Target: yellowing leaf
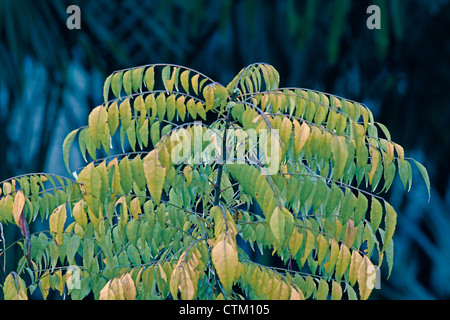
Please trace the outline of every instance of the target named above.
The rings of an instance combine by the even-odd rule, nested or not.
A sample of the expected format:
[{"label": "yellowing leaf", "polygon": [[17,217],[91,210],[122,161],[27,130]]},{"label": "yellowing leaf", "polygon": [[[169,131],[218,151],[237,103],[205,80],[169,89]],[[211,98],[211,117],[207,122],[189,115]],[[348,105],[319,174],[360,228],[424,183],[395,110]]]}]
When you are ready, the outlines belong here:
[{"label": "yellowing leaf", "polygon": [[353,250],[352,252],[350,264],[349,275],[349,282],[352,287],[355,284],[358,279],[358,272],[363,258],[362,257],[358,252],[357,250]]},{"label": "yellowing leaf", "polygon": [[122,283],[124,298],[127,300],[135,300],[136,294],[137,294],[135,284],[132,278],[131,277],[130,273],[125,273],[120,279],[121,283]]},{"label": "yellowing leaf", "polygon": [[385,207],[386,211],[385,220],[385,232],[383,241],[383,245],[382,252],[388,247],[388,245],[392,238],[395,231],[397,219],[397,215],[393,207],[386,201],[385,202]]},{"label": "yellowing leaf", "polygon": [[185,102],[185,96],[180,96],[177,100],[176,102],[177,112],[180,117],[181,120],[184,121],[186,113],[186,106],[184,102]]},{"label": "yellowing leaf", "polygon": [[151,195],[154,200],[156,204],[159,204],[161,199],[162,191],[164,184],[166,169],[167,168],[163,167],[159,159],[158,150],[154,149],[143,159],[144,163],[143,163],[147,185]]},{"label": "yellowing leaf", "polygon": [[325,272],[328,274],[331,274],[334,267],[339,256],[339,246],[337,242],[333,239],[331,239],[330,242],[330,255],[328,260],[324,265]]},{"label": "yellowing leaf", "polygon": [[126,94],[126,95],[130,95],[132,91],[132,70],[127,70],[123,75],[123,87]]},{"label": "yellowing leaf", "polygon": [[187,187],[189,187],[192,181],[193,177],[192,168],[188,165],[184,167],[183,172],[184,175],[186,179]]},{"label": "yellowing leaf", "polygon": [[189,76],[190,70],[186,70],[182,72],[180,76],[180,80],[183,88],[185,91],[185,92],[189,94]]},{"label": "yellowing leaf", "polygon": [[120,93],[122,86],[122,78],[123,72],[117,72],[112,75],[111,84],[111,88],[113,93],[116,98],[118,98],[120,97]]},{"label": "yellowing leaf", "polygon": [[317,237],[318,252],[317,257],[317,261],[319,265],[323,263],[322,262],[325,256],[328,251],[329,245],[328,247],[328,243],[326,239],[321,232]]},{"label": "yellowing leaf", "polygon": [[297,156],[302,149],[308,139],[310,135],[310,129],[308,125],[304,122],[301,126],[296,119],[293,121],[294,127],[294,145],[295,155]]},{"label": "yellowing leaf", "polygon": [[344,243],[342,243],[340,247],[339,254],[335,269],[335,279],[340,280],[344,274],[348,267],[350,263],[350,260],[351,256],[350,251]]},{"label": "yellowing leaf", "polygon": [[98,148],[100,148],[101,143],[105,130],[108,118],[108,113],[105,107],[99,106],[92,110],[89,116],[89,129],[94,145]]},{"label": "yellowing leaf", "polygon": [[153,91],[154,83],[154,67],[152,66],[147,69],[144,76],[145,85],[147,86],[148,90],[149,91]]},{"label": "yellowing leaf", "polygon": [[100,204],[101,186],[101,178],[99,172],[95,168],[93,163],[89,163],[79,174],[78,177],[80,188],[87,205],[91,208],[95,215],[98,215],[98,209]]},{"label": "yellowing leaf", "polygon": [[20,189],[17,193],[13,203],[13,215],[16,225],[20,227],[20,219],[23,213],[23,210],[25,202],[25,197],[22,191]]},{"label": "yellowing leaf", "polygon": [[231,292],[232,285],[237,278],[239,274],[239,264],[237,248],[231,243],[231,236],[222,235],[217,239],[215,244],[211,252],[211,257],[219,278],[224,288],[227,292]]},{"label": "yellowing leaf", "polygon": [[102,289],[100,292],[99,299],[100,300],[115,300],[115,294],[111,288],[110,287],[110,282],[108,282]]},{"label": "yellowing leaf", "polygon": [[140,204],[140,201],[138,197],[135,197],[130,203],[130,211],[134,218],[134,219],[139,220],[139,216],[142,212]]},{"label": "yellowing leaf", "polygon": [[383,211],[381,203],[374,197],[372,197],[371,205],[370,218],[370,225],[374,233],[376,232],[380,224],[382,219],[382,215]]},{"label": "yellowing leaf", "polygon": [[298,232],[297,228],[294,228],[294,229],[290,238],[289,243],[290,252],[292,256],[296,256],[297,253],[300,248],[303,241],[303,234]]},{"label": "yellowing leaf", "polygon": [[292,124],[288,117],[284,117],[281,127],[280,134],[281,139],[285,145],[285,147],[287,147],[292,131]]},{"label": "yellowing leaf", "polygon": [[306,238],[304,254],[302,258],[301,259],[301,264],[303,265],[313,249],[314,249],[315,240],[314,239],[314,235],[308,230],[306,230]]},{"label": "yellowing leaf", "polygon": [[3,287],[4,299],[7,300],[28,300],[27,294],[26,291],[26,285],[24,280],[20,278],[20,277],[17,273],[13,272],[11,272],[6,278]]},{"label": "yellowing leaf", "polygon": [[132,70],[132,86],[134,91],[137,92],[142,86],[142,82],[144,67],[140,67]]},{"label": "yellowing leaf", "polygon": [[124,290],[122,281],[118,278],[114,278],[110,280],[109,280],[100,292],[100,296],[99,299],[102,300],[124,300],[125,298],[124,294]]},{"label": "yellowing leaf", "polygon": [[358,272],[358,286],[361,300],[367,300],[370,295],[372,290],[374,286],[375,276],[375,269],[371,261],[365,255],[360,265]]},{"label": "yellowing leaf", "polygon": [[180,257],[177,264],[173,270],[170,282],[170,291],[175,300],[179,289],[181,296],[181,300],[190,300],[194,299],[197,291],[198,281],[200,271],[198,270],[199,260],[195,254],[191,254],[191,255],[188,261],[187,257],[188,250],[186,250]]},{"label": "yellowing leaf", "polygon": [[284,241],[285,233],[285,218],[281,208],[277,206],[271,216],[270,221],[270,228],[274,236],[276,241],[281,245]]},{"label": "yellowing leaf", "polygon": [[120,104],[119,108],[119,112],[121,120],[123,130],[126,130],[131,123],[132,118],[131,117],[131,110],[129,98],[127,98]]},{"label": "yellowing leaf", "polygon": [[55,235],[55,240],[57,245],[61,245],[63,241],[64,223],[65,225],[66,217],[67,217],[66,212],[66,204],[64,203],[59,206],[54,210],[50,216],[49,221],[50,232],[54,233]]},{"label": "yellowing leaf", "polygon": [[119,110],[118,106],[117,101],[115,101],[109,106],[108,111],[108,124],[111,136],[113,136],[115,133],[119,125]]},{"label": "yellowing leaf", "polygon": [[370,144],[369,149],[369,150],[371,157],[371,170],[368,174],[369,179],[369,183],[372,184],[372,180],[377,169],[380,156],[379,152],[373,147]]},{"label": "yellowing leaf", "polygon": [[299,289],[294,288],[294,286],[291,286],[290,289],[290,295],[289,300],[305,300],[305,298],[301,290]]},{"label": "yellowing leaf", "polygon": [[331,296],[331,300],[341,300],[342,296],[342,288],[340,284],[335,281],[332,281],[332,287]]},{"label": "yellowing leaf", "polygon": [[344,136],[334,136],[331,142],[331,147],[333,155],[334,163],[335,163],[334,168],[334,179],[338,180],[342,178],[344,174],[345,165],[347,161],[348,155],[348,148]]},{"label": "yellowing leaf", "polygon": [[196,95],[197,94],[198,96],[198,84],[199,74],[194,75],[191,79],[191,81],[192,87]]},{"label": "yellowing leaf", "polygon": [[207,85],[203,90],[203,94],[205,101],[205,108],[207,112],[213,108],[214,98],[214,89],[212,85]]},{"label": "yellowing leaf", "polygon": [[79,200],[75,205],[72,210],[72,215],[77,223],[83,228],[85,228],[86,227],[88,222],[87,219],[87,215],[84,209],[84,200]]}]

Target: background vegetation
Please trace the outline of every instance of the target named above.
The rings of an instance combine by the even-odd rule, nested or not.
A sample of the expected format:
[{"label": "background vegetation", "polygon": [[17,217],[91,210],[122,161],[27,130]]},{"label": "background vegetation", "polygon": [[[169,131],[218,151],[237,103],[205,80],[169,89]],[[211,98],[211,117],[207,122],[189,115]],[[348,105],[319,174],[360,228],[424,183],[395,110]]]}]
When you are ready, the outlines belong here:
[{"label": "background vegetation", "polygon": [[[288,84],[325,91],[365,103],[370,107],[376,119],[389,127],[393,140],[403,145],[408,153],[427,167],[432,185],[431,202],[427,203],[428,194],[418,171],[413,171],[413,187],[410,193],[401,192],[402,184],[396,177],[387,199],[398,211],[398,222],[395,240],[395,265],[389,280],[381,284],[383,290],[374,291],[372,298],[395,299],[450,299],[450,289],[446,284],[450,279],[450,251],[447,245],[450,241],[450,205],[448,156],[450,132],[446,125],[450,116],[448,85],[450,81],[450,41],[444,36],[450,29],[450,1],[397,0],[393,1],[316,1],[197,0],[183,1],[76,1],[81,9],[81,30],[66,29],[67,6],[74,3],[60,0],[40,2],[21,0],[1,0],[0,8],[0,181],[19,174],[44,171],[67,175],[62,163],[61,144],[68,132],[83,125],[90,108],[100,104],[103,81],[113,70],[150,63],[165,62],[186,65],[201,72],[222,83],[228,83],[241,68],[258,60],[271,64],[280,72],[283,86]],[[366,9],[372,3],[381,7],[382,30],[366,29]],[[20,236],[20,231],[11,228],[3,233],[7,244]],[[17,261],[11,253],[7,261]]]}]

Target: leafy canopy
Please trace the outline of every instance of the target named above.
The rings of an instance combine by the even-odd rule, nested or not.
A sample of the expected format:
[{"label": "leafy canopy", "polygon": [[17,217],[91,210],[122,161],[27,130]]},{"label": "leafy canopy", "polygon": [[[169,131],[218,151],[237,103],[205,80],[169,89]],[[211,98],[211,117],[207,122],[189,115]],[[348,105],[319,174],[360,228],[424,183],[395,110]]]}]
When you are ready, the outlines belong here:
[{"label": "leafy canopy", "polygon": [[[69,173],[71,152],[75,141],[87,165],[72,172],[73,178],[44,173],[27,174],[3,181],[0,190],[0,223],[18,226],[23,237],[12,243],[4,244],[1,253],[5,258],[11,246],[20,245],[24,251],[16,270],[10,270],[2,284],[4,299],[25,299],[38,289],[45,299],[51,291],[68,294],[73,299],[82,299],[91,293],[95,299],[328,299],[368,299],[373,288],[376,267],[386,261],[389,275],[393,267],[394,235],[397,219],[395,209],[378,194],[388,191],[397,173],[408,191],[412,183],[412,163],[416,164],[429,188],[428,172],[421,164],[405,156],[403,147],[392,141],[387,127],[374,121],[371,111],[362,104],[322,92],[298,88],[279,88],[279,74],[271,65],[257,63],[245,68],[225,87],[199,72],[179,65],[155,64],[117,71],[106,79],[103,93],[105,102],[91,111],[87,126],[71,131],[63,142],[63,159]],[[285,267],[266,266],[250,258],[252,250],[278,257]],[[30,232],[30,226],[39,220],[49,224],[42,231]]]}]

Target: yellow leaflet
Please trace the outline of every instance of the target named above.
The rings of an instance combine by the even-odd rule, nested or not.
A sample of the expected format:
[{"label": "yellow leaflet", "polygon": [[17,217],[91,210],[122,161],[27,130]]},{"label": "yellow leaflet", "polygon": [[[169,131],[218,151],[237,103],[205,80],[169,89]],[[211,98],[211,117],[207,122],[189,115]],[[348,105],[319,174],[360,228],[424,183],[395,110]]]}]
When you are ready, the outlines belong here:
[{"label": "yellow leaflet", "polygon": [[284,241],[285,231],[285,218],[281,208],[277,206],[273,212],[270,219],[270,229],[274,236],[276,241],[281,245]]},{"label": "yellow leaflet", "polygon": [[240,264],[238,258],[238,254],[235,241],[231,241],[236,237],[226,236],[223,233],[216,241],[214,246],[211,252],[211,257],[219,278],[224,288],[227,292],[231,292],[232,286],[234,282],[239,277]]},{"label": "yellow leaflet", "polygon": [[285,146],[285,148],[287,147],[292,131],[292,124],[288,117],[284,117],[281,127],[280,134],[281,139],[283,142]]},{"label": "yellow leaflet", "polygon": [[177,112],[181,120],[184,121],[186,113],[186,106],[184,102],[185,102],[185,96],[181,96],[176,100],[176,104]]},{"label": "yellow leaflet", "polygon": [[298,155],[302,149],[308,139],[310,135],[310,128],[304,121],[302,125],[299,124],[297,120],[293,119],[294,129],[294,145],[295,155],[298,156]]},{"label": "yellow leaflet", "polygon": [[290,252],[292,256],[295,256],[300,248],[303,241],[303,234],[302,234],[298,232],[297,228],[294,228],[293,232],[289,241]]},{"label": "yellow leaflet", "polygon": [[72,215],[78,224],[84,229],[87,225],[88,221],[87,222],[87,217],[86,213],[84,209],[84,200],[79,200],[75,205],[72,210]]},{"label": "yellow leaflet", "polygon": [[13,215],[16,225],[20,227],[20,219],[23,213],[23,210],[25,202],[25,197],[22,191],[20,189],[17,193],[13,203]]},{"label": "yellow leaflet", "polygon": [[318,252],[318,256],[317,261],[320,266],[325,256],[328,251],[328,247],[329,248],[327,240],[325,238],[321,232],[317,237]]},{"label": "yellow leaflet", "polygon": [[337,260],[339,256],[339,246],[337,242],[333,239],[331,239],[330,242],[330,255],[329,260],[325,263],[324,264],[324,268],[327,274],[331,274],[332,271],[335,266]]},{"label": "yellow leaflet", "polygon": [[332,287],[331,296],[331,300],[341,300],[342,296],[342,288],[340,284],[335,281],[332,281]]},{"label": "yellow leaflet", "polygon": [[185,92],[189,94],[189,76],[190,70],[186,70],[181,73],[180,78],[182,86],[185,91]]},{"label": "yellow leaflet", "polygon": [[92,110],[89,116],[89,130],[94,144],[96,148],[100,148],[102,138],[105,132],[105,128],[107,124],[108,114],[105,107],[99,106]]},{"label": "yellow leaflet", "polygon": [[358,279],[358,272],[361,264],[362,258],[362,257],[358,252],[357,250],[353,250],[352,252],[350,264],[349,275],[349,282],[352,287],[355,284]]},{"label": "yellow leaflet", "polygon": [[385,201],[385,208],[386,212],[385,219],[385,232],[383,241],[383,245],[382,252],[386,249],[388,245],[392,238],[395,231],[397,219],[397,215],[394,209],[389,203]]},{"label": "yellow leaflet", "polygon": [[335,164],[334,169],[334,178],[337,180],[343,177],[345,166],[347,160],[348,154],[348,150],[346,142],[344,136],[334,136],[332,140],[331,141],[331,147]]},{"label": "yellow leaflet", "polygon": [[100,204],[99,200],[101,191],[101,180],[100,176],[98,172],[95,168],[93,163],[91,163],[83,169],[78,176],[79,183],[85,200],[87,205],[93,210],[94,214],[98,215],[97,212]]},{"label": "yellow leaflet", "polygon": [[132,86],[134,91],[137,92],[137,91],[142,89],[142,82],[144,67],[139,67],[141,68],[136,68],[132,70]]},{"label": "yellow leaflet", "polygon": [[113,93],[116,98],[119,98],[122,85],[122,78],[123,72],[119,72],[112,75],[111,84],[111,88]]},{"label": "yellow leaflet", "polygon": [[375,269],[371,261],[365,256],[363,257],[358,270],[358,284],[360,296],[360,300],[367,300],[370,295],[374,285],[375,277]]},{"label": "yellow leaflet", "polygon": [[122,285],[124,297],[127,300],[135,300],[136,294],[137,294],[135,285],[129,273],[125,273],[120,279]]},{"label": "yellow leaflet", "polygon": [[294,287],[292,284],[290,288],[291,289],[290,296],[289,300],[305,300],[305,298],[302,292],[299,288],[294,288]]},{"label": "yellow leaflet", "polygon": [[344,274],[348,267],[350,263],[350,260],[351,256],[350,251],[347,246],[343,243],[342,243],[340,247],[338,258],[335,269],[335,279],[340,280]]},{"label": "yellow leaflet", "polygon": [[378,164],[380,156],[379,152],[373,147],[370,144],[369,146],[369,150],[371,157],[371,170],[368,174],[369,178],[369,183],[372,184],[372,180],[376,171]]},{"label": "yellow leaflet", "polygon": [[191,81],[192,87],[196,95],[198,95],[198,84],[199,74],[194,75],[191,79]]},{"label": "yellow leaflet", "polygon": [[119,125],[119,110],[118,106],[117,101],[115,101],[109,106],[108,111],[108,124],[111,136],[113,136],[117,129]]},{"label": "yellow leaflet", "polygon": [[15,272],[11,272],[6,278],[4,283],[3,285],[4,299],[7,300],[28,300],[25,281],[18,276]]},{"label": "yellow leaflet", "polygon": [[56,208],[52,213],[50,216],[49,222],[50,232],[55,234],[55,240],[57,245],[61,245],[63,241],[64,223],[65,225],[66,217],[67,217],[66,212],[66,204],[64,203]]},{"label": "yellow leaflet", "polygon": [[130,203],[130,211],[134,218],[134,219],[139,220],[139,216],[142,212],[140,204],[140,201],[138,197],[135,197]]},{"label": "yellow leaflet", "polygon": [[126,130],[130,124],[131,122],[131,110],[129,98],[127,98],[120,104],[119,108],[119,112],[123,130]]},{"label": "yellow leaflet", "polygon": [[148,90],[149,91],[153,91],[154,83],[154,67],[152,66],[147,69],[144,76],[145,85],[147,86]]},{"label": "yellow leaflet", "polygon": [[164,184],[166,169],[166,167],[163,167],[159,159],[159,154],[158,150],[154,149],[144,158],[144,163],[143,163],[147,185],[151,195],[154,200],[156,204],[159,204],[161,199],[162,191]]},{"label": "yellow leaflet", "polygon": [[382,215],[383,211],[381,203],[374,197],[373,196],[371,202],[370,221],[370,225],[374,233],[376,232],[380,224],[382,219]]},{"label": "yellow leaflet", "polygon": [[301,259],[301,264],[303,265],[313,249],[315,244],[314,235],[308,230],[306,230],[306,240],[304,254],[302,258]]},{"label": "yellow leaflet", "polygon": [[132,91],[132,70],[127,70],[123,75],[123,87],[126,94],[126,95],[130,95]]},{"label": "yellow leaflet", "polygon": [[205,106],[207,112],[213,108],[214,98],[214,89],[212,85],[207,85],[203,90],[203,94],[205,101]]}]

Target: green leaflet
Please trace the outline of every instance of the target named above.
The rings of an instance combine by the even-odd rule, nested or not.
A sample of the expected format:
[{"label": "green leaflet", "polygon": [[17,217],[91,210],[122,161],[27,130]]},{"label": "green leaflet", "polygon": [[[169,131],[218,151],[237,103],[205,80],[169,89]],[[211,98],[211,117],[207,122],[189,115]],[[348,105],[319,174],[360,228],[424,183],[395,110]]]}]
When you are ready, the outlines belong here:
[{"label": "green leaflet", "polygon": [[125,194],[128,194],[132,188],[133,180],[132,172],[130,162],[128,158],[128,155],[119,162],[119,170],[121,179],[120,180],[121,185],[122,189]]},{"label": "green leaflet", "polygon": [[413,160],[420,172],[425,182],[427,188],[428,194],[428,201],[430,201],[431,194],[430,185],[430,181],[428,173],[426,168],[420,163],[413,159]]},{"label": "green leaflet", "polygon": [[92,162],[79,173],[78,178],[79,183],[82,193],[87,205],[94,213],[98,218],[98,213],[99,203],[101,188],[101,181],[100,176],[98,172],[94,166]]},{"label": "green leaflet", "polygon": [[70,151],[72,144],[79,129],[76,129],[74,130],[68,134],[64,140],[63,145],[63,157],[64,163],[69,173],[70,173],[69,163]]},{"label": "green leaflet", "polygon": [[111,89],[113,93],[116,98],[120,98],[120,94],[122,86],[122,80],[123,72],[117,72],[112,75],[111,82]]},{"label": "green leaflet", "polygon": [[284,243],[285,229],[285,220],[284,215],[282,209],[277,206],[271,216],[270,221],[270,227],[276,241],[280,244]]},{"label": "green leaflet", "polygon": [[154,86],[155,81],[154,76],[155,78],[154,67],[152,66],[148,68],[147,69],[144,76],[144,81],[148,91],[152,91]]},{"label": "green leaflet", "polygon": [[132,113],[131,111],[130,100],[131,99],[127,98],[121,103],[120,104],[119,109],[119,113],[123,130],[126,130],[131,123],[132,119],[131,118]]},{"label": "green leaflet", "polygon": [[346,145],[345,137],[341,136],[334,136],[331,142],[331,147],[333,155],[334,163],[334,173],[333,177],[337,180],[341,179],[344,173],[345,165],[347,160],[348,154],[347,143]]},{"label": "green leaflet", "polygon": [[382,252],[385,251],[389,244],[394,234],[394,232],[396,227],[397,219],[397,215],[394,209],[389,203],[385,201],[385,208],[386,212],[385,219],[385,232],[383,240],[383,245]]},{"label": "green leaflet", "polygon": [[140,67],[132,70],[132,84],[133,90],[134,92],[138,92],[138,90],[142,90],[142,81],[143,77],[144,67]]},{"label": "green leaflet", "polygon": [[382,220],[382,217],[383,211],[381,203],[374,197],[373,196],[371,202],[370,221],[370,225],[374,233],[377,230]]},{"label": "green leaflet", "polygon": [[112,74],[108,76],[104,83],[103,90],[103,94],[104,102],[107,102],[108,100],[109,92],[111,84],[111,79],[112,81],[113,74]]},{"label": "green leaflet", "polygon": [[127,95],[131,95],[132,91],[132,70],[127,70],[123,75],[122,81],[124,90],[126,94]]}]

